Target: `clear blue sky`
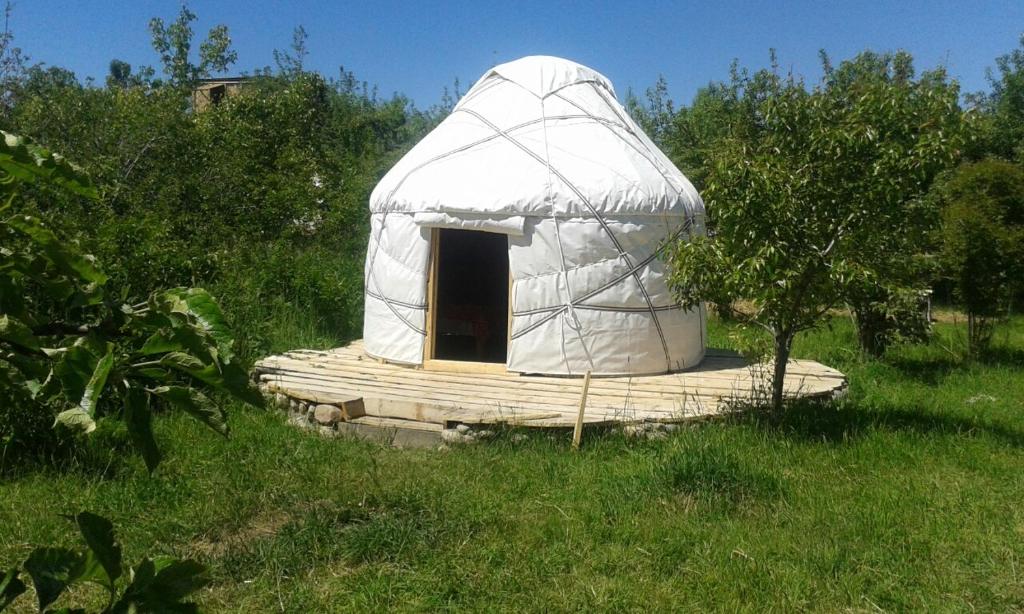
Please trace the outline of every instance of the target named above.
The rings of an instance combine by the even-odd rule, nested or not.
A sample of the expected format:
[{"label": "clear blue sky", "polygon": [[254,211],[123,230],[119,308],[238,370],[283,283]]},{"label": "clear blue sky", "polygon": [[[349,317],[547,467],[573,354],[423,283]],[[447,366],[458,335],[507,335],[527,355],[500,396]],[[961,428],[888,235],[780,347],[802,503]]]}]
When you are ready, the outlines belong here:
[{"label": "clear blue sky", "polygon": [[[782,66],[812,79],[819,75],[817,51],[824,47],[836,61],[866,49],[911,51],[919,69],[944,64],[968,92],[986,88],[985,68],[994,65],[994,58],[1014,48],[1024,27],[1024,0],[789,1],[600,2],[582,3],[521,1],[423,2],[296,0],[194,0],[188,4],[199,17],[195,27],[199,35],[218,22],[229,26],[239,58],[234,74],[273,64],[272,50],[288,48],[294,26],[303,25],[309,33],[309,67],[333,77],[341,65],[378,87],[381,93],[403,92],[423,108],[438,101],[442,88],[458,77],[466,90],[489,66],[526,55],[541,54],[562,56],[593,67],[612,79],[621,100],[629,87],[640,93],[663,74],[675,99],[688,102],[699,87],[711,80],[724,79],[733,57],[752,69],[766,65],[770,46],[777,49]],[[157,64],[146,26],[150,17],[174,18],[181,3],[175,0],[16,0],[12,25],[16,42],[33,60],[69,68],[80,76],[104,79],[110,59],[117,57],[134,65]]]}]

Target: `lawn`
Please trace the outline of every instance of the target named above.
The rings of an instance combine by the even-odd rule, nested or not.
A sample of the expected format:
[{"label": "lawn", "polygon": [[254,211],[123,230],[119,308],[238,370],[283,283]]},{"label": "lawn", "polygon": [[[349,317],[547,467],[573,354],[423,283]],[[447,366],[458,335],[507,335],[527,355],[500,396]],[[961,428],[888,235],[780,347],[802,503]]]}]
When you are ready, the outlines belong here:
[{"label": "lawn", "polygon": [[[40,467],[8,472],[0,486],[0,568],[23,559],[35,544],[77,544],[75,529],[60,514],[87,509],[112,518],[130,563],[149,553],[193,557],[209,565],[214,582],[198,598],[209,611],[508,610],[1017,610],[1024,608],[1024,327],[1024,317],[999,328],[991,356],[971,363],[953,355],[959,329],[945,322],[930,345],[898,348],[878,362],[859,357],[849,320],[836,316],[828,328],[799,337],[794,356],[820,360],[850,375],[847,398],[825,406],[799,405],[780,418],[738,417],[692,425],[661,441],[633,441],[615,433],[586,433],[582,451],[571,453],[566,434],[505,433],[492,443],[442,450],[398,450],[350,440],[321,439],[288,426],[280,415],[236,408],[231,413],[232,436],[227,441],[183,416],[165,416],[156,425],[166,460],[151,477],[118,432],[101,432],[79,458],[60,469]],[[727,327],[715,322],[711,339],[719,346],[728,344]],[[96,597],[78,592],[64,604]],[[25,595],[17,606],[28,611],[33,601]]]}]

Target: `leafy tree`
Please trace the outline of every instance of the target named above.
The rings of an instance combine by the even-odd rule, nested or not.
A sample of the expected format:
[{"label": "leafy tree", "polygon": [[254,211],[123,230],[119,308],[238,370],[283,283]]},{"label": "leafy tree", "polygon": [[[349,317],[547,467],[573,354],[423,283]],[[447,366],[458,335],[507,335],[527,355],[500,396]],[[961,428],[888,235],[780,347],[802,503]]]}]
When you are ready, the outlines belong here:
[{"label": "leafy tree", "polygon": [[278,69],[278,73],[283,76],[295,77],[305,72],[304,66],[308,53],[307,43],[308,35],[304,27],[300,25],[293,30],[293,38],[289,51],[274,50],[273,56]]},{"label": "leafy tree", "polygon": [[665,148],[665,143],[672,131],[672,124],[676,114],[673,102],[668,92],[668,85],[663,75],[659,75],[655,85],[647,89],[645,93],[645,101],[641,102],[632,91],[627,92],[626,105],[627,109],[647,135],[660,147]]},{"label": "leafy tree", "polygon": [[834,196],[860,202],[868,199],[879,200],[869,227],[856,240],[860,248],[855,256],[860,273],[846,284],[845,299],[854,315],[861,348],[873,355],[881,355],[889,344],[898,339],[923,340],[930,327],[920,303],[935,272],[928,236],[938,225],[939,215],[930,200],[922,198],[938,173],[954,164],[966,143],[969,127],[958,104],[959,90],[941,68],[916,78],[911,56],[905,52],[884,55],[867,51],[833,69],[824,53],[825,90],[845,103],[844,120],[856,122],[869,132],[868,141],[859,148],[846,146],[840,153],[850,172],[838,180]]},{"label": "leafy tree", "polygon": [[0,83],[6,83],[15,78],[23,72],[29,59],[20,48],[14,45],[14,36],[10,26],[11,19],[13,12],[13,4],[9,0],[4,3],[3,16],[4,21],[3,29],[0,33]]},{"label": "leafy tree", "polygon": [[[196,288],[178,288],[153,292],[146,301],[132,305],[121,302],[92,257],[82,254],[74,244],[61,239],[34,216],[10,212],[11,204],[23,183],[36,182],[91,200],[98,196],[89,179],[61,158],[27,139],[5,133],[0,150],[0,232],[5,247],[0,252],[0,394],[7,412],[26,409],[56,413],[55,424],[87,434],[95,430],[97,420],[105,416],[125,421],[130,437],[151,471],[161,459],[152,433],[151,416],[155,407],[174,407],[185,411],[222,434],[227,434],[226,414],[202,390],[220,390],[257,406],[263,403],[234,357],[233,339],[217,304],[207,292]],[[19,424],[8,414],[0,423],[8,440],[17,440]]]},{"label": "leafy tree", "polygon": [[190,56],[194,35],[191,24],[198,17],[183,4],[177,18],[168,25],[159,17],[151,19],[149,26],[152,37],[152,45],[159,55],[165,74],[173,86],[187,88],[192,87],[198,80],[209,77],[214,73],[225,73],[237,60],[237,53],[231,49],[231,39],[226,25],[217,25],[210,30],[199,48],[199,63],[194,65]]},{"label": "leafy tree", "polygon": [[13,11],[13,4],[9,0],[4,4],[3,15],[3,29],[0,33],[0,86],[3,92],[0,96],[0,112],[8,113],[13,103],[11,92],[12,88],[22,76],[29,58],[24,54],[20,48],[15,46],[13,33],[10,27],[10,23]]},{"label": "leafy tree", "polygon": [[118,59],[114,59],[110,61],[109,69],[109,73],[107,81],[108,86],[114,86],[127,87],[131,78],[132,68],[131,64]]},{"label": "leafy tree", "polygon": [[941,254],[945,273],[953,282],[956,296],[966,309],[968,317],[968,343],[970,352],[975,355],[985,349],[991,338],[993,320],[1008,313],[1013,298],[1024,290],[1024,170],[1019,165],[997,160],[987,160],[978,163],[966,164],[937,185],[934,191],[943,208],[941,236],[942,246]]},{"label": "leafy tree", "polygon": [[[742,90],[743,119],[731,127],[730,136],[714,149],[704,194],[710,216],[708,237],[673,246],[670,256],[671,284],[684,305],[692,306],[706,299],[722,304],[741,297],[752,301],[754,310],[741,316],[772,334],[774,355],[772,407],[782,406],[785,369],[796,333],[817,326],[827,310],[850,299],[850,289],[878,276],[890,257],[885,251],[901,244],[893,231],[905,218],[908,195],[916,195],[936,171],[955,157],[958,129],[955,87],[922,92],[923,102],[917,104],[915,92],[884,79],[861,80],[857,89],[834,84],[845,71],[811,90],[793,77],[782,78],[772,71],[759,71]],[[934,112],[922,116],[921,108]]]},{"label": "leafy tree", "polygon": [[1001,157],[1005,159],[1021,161],[1024,157],[1024,36],[1022,34],[1018,48],[996,59],[996,71],[988,70],[987,75],[992,92],[973,95],[973,100],[984,113],[984,153]]},{"label": "leafy tree", "polygon": [[[192,560],[179,561],[168,557],[145,558],[125,575],[121,546],[116,540],[112,523],[103,517],[87,511],[67,518],[75,523],[85,543],[85,548],[80,550],[57,547],[40,547],[33,550],[22,566],[34,585],[40,612],[51,611],[49,607],[74,585],[90,584],[102,587],[108,595],[107,605],[98,611],[105,614],[136,612],[197,612],[196,605],[184,599],[209,583],[206,567]],[[26,586],[19,577],[21,570],[13,568],[0,577],[0,611],[25,592]],[[85,612],[80,609],[61,609],[60,612]]]},{"label": "leafy tree", "polygon": [[137,72],[133,73],[133,68],[131,64],[115,58],[110,62],[106,82],[107,88],[123,88],[143,86],[149,84],[152,80],[155,71],[150,67],[146,66],[141,67]]}]

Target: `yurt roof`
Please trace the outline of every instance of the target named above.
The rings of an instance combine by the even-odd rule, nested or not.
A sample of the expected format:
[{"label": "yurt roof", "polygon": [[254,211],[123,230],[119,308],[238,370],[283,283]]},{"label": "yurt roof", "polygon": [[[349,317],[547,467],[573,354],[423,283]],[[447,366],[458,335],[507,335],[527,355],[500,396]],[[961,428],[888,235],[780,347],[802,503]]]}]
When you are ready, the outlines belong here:
[{"label": "yurt roof", "polygon": [[702,211],[701,201],[690,183],[641,130],[617,100],[611,83],[598,72],[568,60],[547,56],[530,56],[492,68],[465,94],[447,118],[417,144],[382,178],[369,199],[372,212],[440,213],[494,216],[551,216],[575,218],[647,215],[688,217]]}]

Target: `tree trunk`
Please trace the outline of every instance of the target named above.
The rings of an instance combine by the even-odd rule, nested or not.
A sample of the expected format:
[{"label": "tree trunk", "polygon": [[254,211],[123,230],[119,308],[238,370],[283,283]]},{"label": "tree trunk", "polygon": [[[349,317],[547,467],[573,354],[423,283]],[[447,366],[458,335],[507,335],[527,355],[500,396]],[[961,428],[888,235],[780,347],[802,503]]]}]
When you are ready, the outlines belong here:
[{"label": "tree trunk", "polygon": [[793,338],[793,333],[788,331],[776,333],[775,338],[774,366],[772,384],[772,409],[778,411],[782,409],[784,397],[783,395],[785,375]]},{"label": "tree trunk", "polygon": [[977,336],[978,334],[977,327],[978,325],[976,316],[970,311],[968,311],[968,333],[967,337],[968,353],[969,355],[974,356],[977,352],[978,340]]},{"label": "tree trunk", "polygon": [[887,347],[886,328],[888,324],[885,313],[869,305],[852,304],[852,308],[859,344],[862,350],[871,356],[877,358],[883,355]]}]

